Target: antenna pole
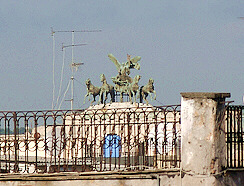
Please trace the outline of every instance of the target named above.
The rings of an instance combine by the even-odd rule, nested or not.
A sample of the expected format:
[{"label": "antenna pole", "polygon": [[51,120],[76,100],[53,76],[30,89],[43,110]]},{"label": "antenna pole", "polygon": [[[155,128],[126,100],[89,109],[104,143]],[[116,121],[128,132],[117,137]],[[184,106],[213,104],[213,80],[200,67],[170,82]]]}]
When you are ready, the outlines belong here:
[{"label": "antenna pole", "polygon": [[71,67],[72,71],[71,82],[71,101],[70,99],[71,105],[71,110],[73,110],[73,106],[74,96],[74,71],[73,67],[74,63],[74,31],[72,31],[72,62]]},{"label": "antenna pole", "polygon": [[72,65],[74,62],[74,31],[72,31]]},{"label": "antenna pole", "polygon": [[54,38],[55,30],[54,32],[52,27],[51,29],[51,33],[53,40],[53,94],[52,105],[52,109],[54,109],[54,105],[55,93],[55,36]]},{"label": "antenna pole", "polygon": [[74,77],[72,74],[71,81],[72,81],[71,88],[71,101],[70,99],[71,105],[71,110],[73,110],[73,106],[74,96]]}]

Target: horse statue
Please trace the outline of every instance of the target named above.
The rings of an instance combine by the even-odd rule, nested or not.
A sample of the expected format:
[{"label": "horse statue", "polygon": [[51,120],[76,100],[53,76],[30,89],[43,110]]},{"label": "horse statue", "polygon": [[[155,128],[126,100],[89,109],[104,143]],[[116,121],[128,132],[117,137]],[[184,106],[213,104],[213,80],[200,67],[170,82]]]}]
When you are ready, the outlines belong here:
[{"label": "horse statue", "polygon": [[[147,102],[145,103],[148,104],[148,100],[146,99],[149,94],[150,96],[152,101],[153,99],[156,100],[156,91],[154,89],[154,84],[153,86],[154,80],[151,78],[150,78],[147,85],[141,87],[140,90],[140,102],[142,102],[142,99]],[[154,93],[154,98],[152,97],[152,93]]]},{"label": "horse statue", "polygon": [[136,103],[136,95],[139,95],[140,90],[139,87],[138,83],[141,77],[140,75],[136,75],[133,80],[132,82],[128,87],[129,98],[131,103],[132,103],[132,95],[134,99],[134,103]]},{"label": "horse statue", "polygon": [[[105,104],[107,99],[107,95],[110,94],[111,100],[111,102],[114,102],[115,100],[115,93],[114,88],[113,86],[108,84],[106,80],[106,78],[104,74],[101,74],[100,77],[100,81],[104,84],[102,84],[100,92],[99,103]],[[105,95],[104,102],[103,99],[103,95]]]},{"label": "horse statue", "polygon": [[84,98],[84,102],[82,103],[85,103],[86,97],[89,96],[89,99],[88,99],[90,102],[90,95],[93,95],[93,102],[92,100],[91,104],[97,100],[95,99],[98,94],[99,96],[101,88],[99,87],[97,87],[92,84],[90,79],[88,78],[85,83],[87,87],[87,93]]}]

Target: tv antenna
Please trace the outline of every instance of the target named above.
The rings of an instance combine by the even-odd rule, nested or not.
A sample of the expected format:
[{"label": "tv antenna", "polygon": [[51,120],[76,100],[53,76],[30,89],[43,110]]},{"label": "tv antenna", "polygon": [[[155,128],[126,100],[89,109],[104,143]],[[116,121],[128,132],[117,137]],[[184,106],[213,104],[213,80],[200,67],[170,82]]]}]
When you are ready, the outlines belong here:
[{"label": "tv antenna", "polygon": [[[85,32],[100,32],[103,30],[78,30],[66,31],[68,30],[60,31],[54,31],[52,27],[51,29],[51,33],[53,38],[53,95],[52,110],[54,107],[55,89],[55,80],[54,76],[55,58],[55,39],[54,37],[55,33],[72,33],[72,44],[70,45],[65,45],[67,46],[62,45],[62,51],[64,52],[63,57],[65,54],[65,48],[71,47],[72,49],[72,57],[70,67],[71,65],[72,74],[70,79],[71,81],[71,99],[66,101],[70,101],[71,103],[71,110],[73,110],[74,94],[74,68],[76,72],[80,66],[84,64],[85,63],[75,63],[74,60],[74,47],[83,46],[88,44],[74,44],[74,33]],[[59,108],[60,109],[62,103],[61,101]],[[58,102],[59,97],[58,95],[57,104]],[[63,60],[64,62],[64,59]],[[68,85],[69,87],[69,84]]]},{"label": "tv antenna", "polygon": [[[74,95],[74,78],[75,80],[74,75],[74,68],[76,72],[77,71],[79,67],[80,66],[84,64],[85,63],[76,63],[74,62],[70,64],[71,70],[72,68],[72,75],[69,82],[66,90],[64,94],[64,96],[58,108],[59,110],[60,108],[68,90],[70,85],[70,81],[71,83],[71,94],[72,92],[71,99],[69,100],[64,100],[67,101],[71,101],[71,108],[73,108],[73,100],[72,102]],[[83,46],[88,44],[67,45],[62,44],[63,59],[63,63],[61,72],[60,83],[59,92],[56,103],[58,104],[59,103],[59,99],[61,95],[61,93],[63,78],[64,67],[65,59],[65,49],[73,46],[75,47],[78,46]]]},{"label": "tv antenna", "polygon": [[79,67],[80,66],[85,64],[83,63],[75,63],[74,60],[74,55],[73,48],[77,46],[83,46],[88,44],[79,44],[75,45],[73,42],[74,41],[72,36],[72,44],[73,45],[70,45],[62,46],[62,49],[65,50],[65,48],[71,47],[72,49],[72,58],[70,66],[71,68],[72,74],[70,79],[71,81],[71,98],[70,100],[66,100],[66,101],[70,101],[71,103],[71,110],[73,110],[74,94],[74,68],[76,72],[77,71]]}]

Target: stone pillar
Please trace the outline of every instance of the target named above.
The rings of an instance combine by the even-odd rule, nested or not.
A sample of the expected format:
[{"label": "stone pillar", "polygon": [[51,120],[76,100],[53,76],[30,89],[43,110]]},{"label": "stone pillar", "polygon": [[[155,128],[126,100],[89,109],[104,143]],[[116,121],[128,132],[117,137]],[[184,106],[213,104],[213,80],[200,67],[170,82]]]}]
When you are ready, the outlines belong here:
[{"label": "stone pillar", "polygon": [[[221,172],[226,165],[226,153],[225,130],[225,122],[224,118],[225,110],[225,98],[230,97],[230,93],[211,93],[189,92],[181,93],[181,121],[182,151],[182,167],[183,171],[188,172],[192,175],[192,179],[195,179],[195,185],[204,185],[206,184],[215,185],[214,177],[212,177],[211,183],[206,180],[198,182],[196,178],[204,177],[209,178],[213,175]],[[183,184],[186,185],[187,183]]]}]

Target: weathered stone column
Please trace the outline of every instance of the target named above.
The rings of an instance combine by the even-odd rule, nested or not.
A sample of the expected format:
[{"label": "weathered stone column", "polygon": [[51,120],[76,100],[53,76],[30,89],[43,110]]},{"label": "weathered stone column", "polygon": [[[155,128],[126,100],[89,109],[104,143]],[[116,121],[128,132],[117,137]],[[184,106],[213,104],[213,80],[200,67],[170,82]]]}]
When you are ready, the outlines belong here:
[{"label": "weathered stone column", "polygon": [[[181,132],[182,140],[182,167],[183,171],[188,172],[192,175],[191,181],[195,180],[196,185],[206,184],[215,185],[216,181],[214,176],[210,180],[211,175],[216,174],[222,171],[226,164],[226,152],[224,115],[225,113],[225,98],[230,97],[230,93],[211,93],[189,92],[181,93],[182,98],[181,101],[181,124],[182,128]],[[197,175],[205,176],[209,179],[202,179]],[[198,177],[198,180],[194,179]],[[184,180],[185,184],[183,185],[187,184]]]}]

